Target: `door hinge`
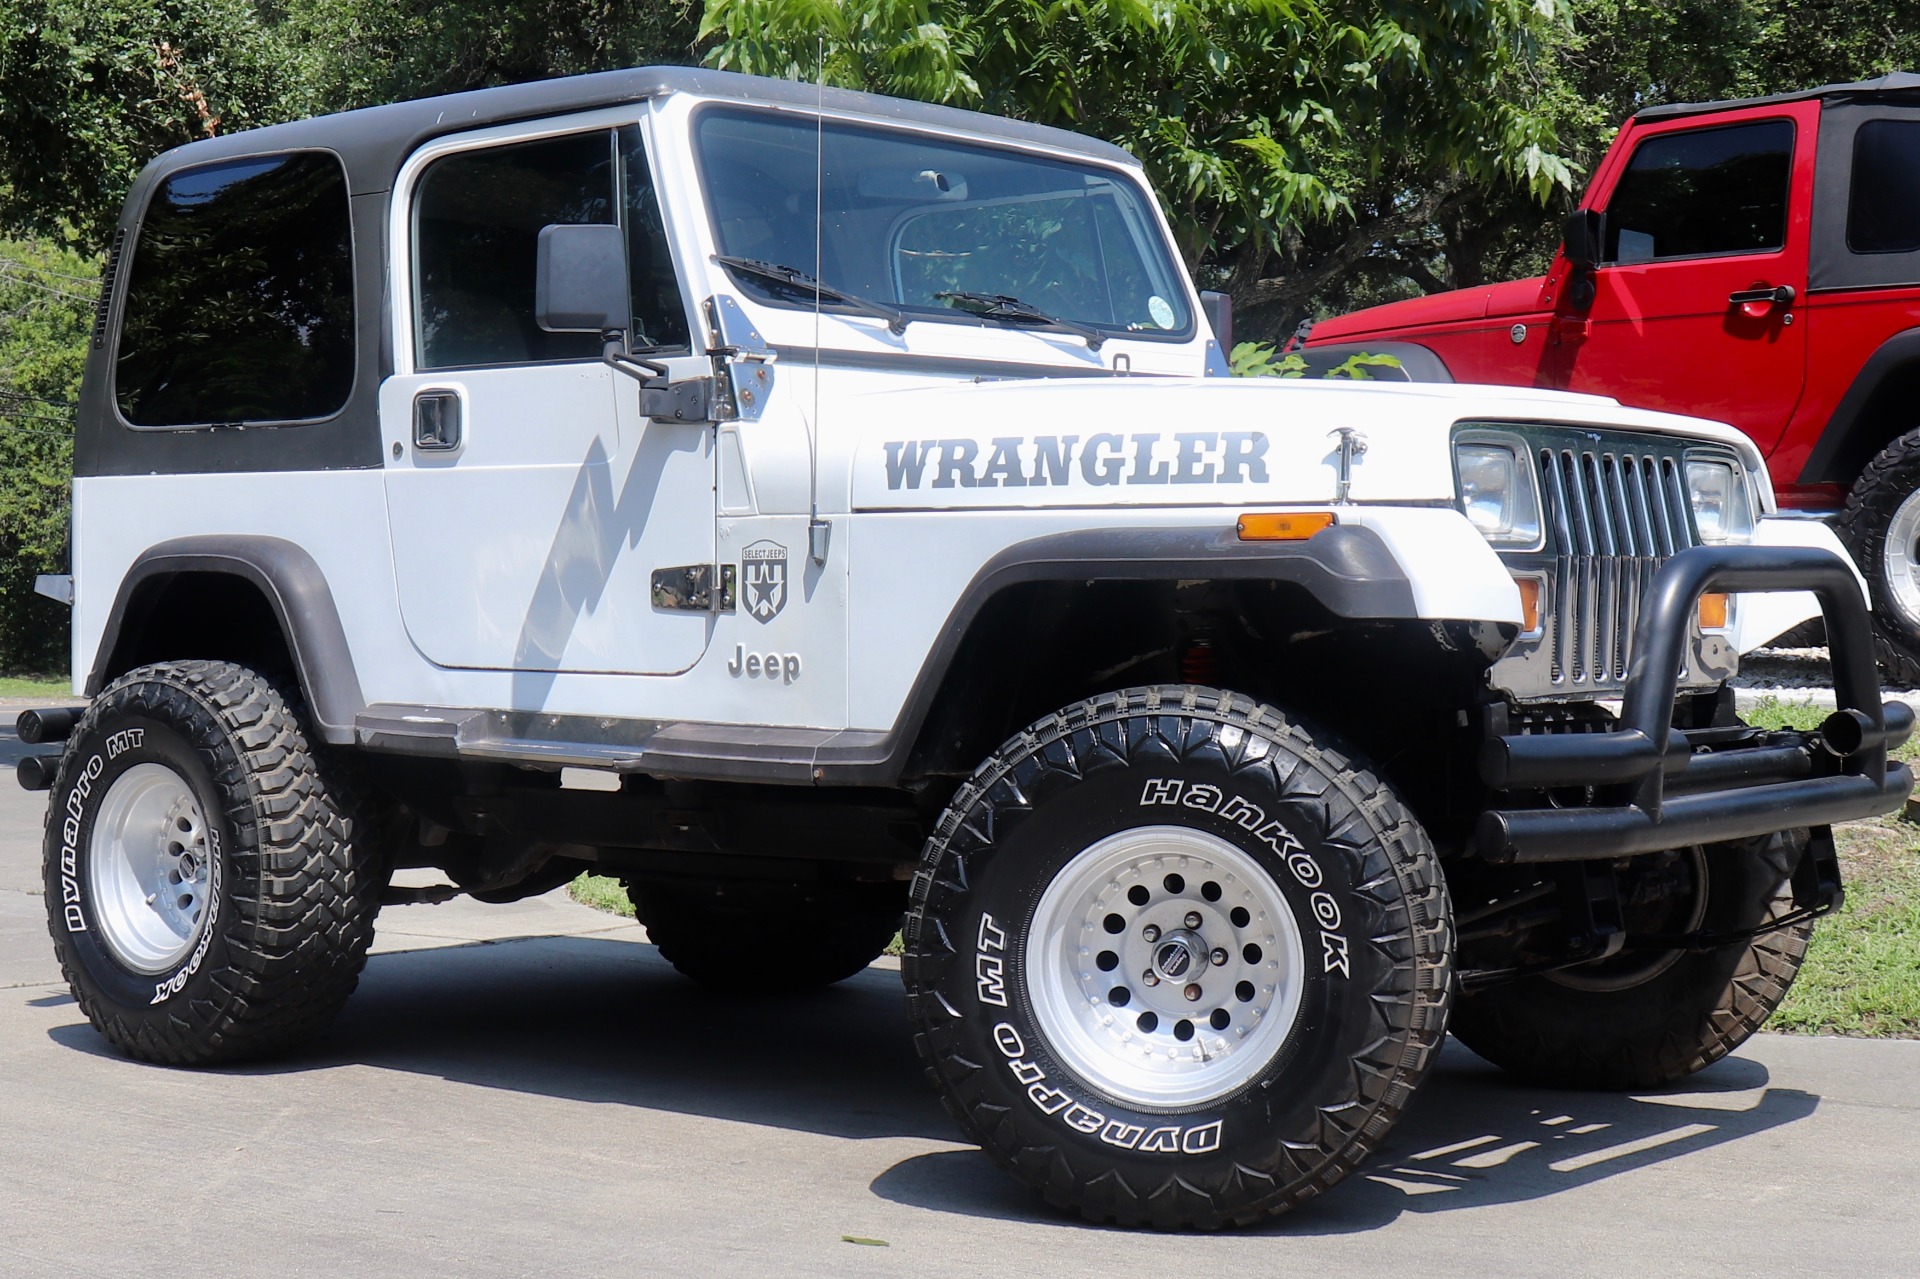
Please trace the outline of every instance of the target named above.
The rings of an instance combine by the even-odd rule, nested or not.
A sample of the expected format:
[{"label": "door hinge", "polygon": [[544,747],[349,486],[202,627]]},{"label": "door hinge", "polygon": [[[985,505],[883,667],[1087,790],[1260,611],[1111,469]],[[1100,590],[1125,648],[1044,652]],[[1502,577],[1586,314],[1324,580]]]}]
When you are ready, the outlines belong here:
[{"label": "door hinge", "polygon": [[655,378],[641,385],[640,398],[641,414],[650,419],[689,422],[713,421],[712,405],[714,385],[713,378],[693,378],[676,381]]},{"label": "door hinge", "polygon": [[651,576],[651,600],[655,608],[707,612],[733,612],[736,606],[737,566],[732,564],[718,565],[701,565],[656,569]]}]

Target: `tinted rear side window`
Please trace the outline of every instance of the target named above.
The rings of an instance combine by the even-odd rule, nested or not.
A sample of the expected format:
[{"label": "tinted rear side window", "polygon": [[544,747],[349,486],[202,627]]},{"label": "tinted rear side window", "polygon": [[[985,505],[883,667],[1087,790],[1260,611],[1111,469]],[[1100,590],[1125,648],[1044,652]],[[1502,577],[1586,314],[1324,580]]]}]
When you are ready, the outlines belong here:
[{"label": "tinted rear side window", "polygon": [[329,153],[301,152],[205,165],[173,174],[155,192],[144,217],[133,257],[116,363],[116,394],[121,413],[134,425],[155,427],[319,419],[344,407],[354,380],[353,261],[346,182],[340,162]]},{"label": "tinted rear side window", "polygon": [[1794,131],[1791,121],[1776,120],[1656,136],[1638,145],[1606,209],[1606,260],[1620,263],[1777,250],[1784,245]]},{"label": "tinted rear side window", "polygon": [[1855,136],[1846,233],[1848,248],[1855,253],[1905,253],[1920,250],[1920,121],[1873,120],[1862,123]]}]

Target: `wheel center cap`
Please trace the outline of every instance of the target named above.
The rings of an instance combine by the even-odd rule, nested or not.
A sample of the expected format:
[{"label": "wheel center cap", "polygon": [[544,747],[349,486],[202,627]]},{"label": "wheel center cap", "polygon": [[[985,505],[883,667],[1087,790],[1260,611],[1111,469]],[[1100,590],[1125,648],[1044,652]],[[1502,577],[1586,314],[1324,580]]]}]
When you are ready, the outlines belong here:
[{"label": "wheel center cap", "polygon": [[1196,971],[1204,964],[1208,951],[1203,939],[1191,931],[1182,930],[1164,936],[1154,949],[1152,956],[1153,969],[1163,980],[1178,981]]}]

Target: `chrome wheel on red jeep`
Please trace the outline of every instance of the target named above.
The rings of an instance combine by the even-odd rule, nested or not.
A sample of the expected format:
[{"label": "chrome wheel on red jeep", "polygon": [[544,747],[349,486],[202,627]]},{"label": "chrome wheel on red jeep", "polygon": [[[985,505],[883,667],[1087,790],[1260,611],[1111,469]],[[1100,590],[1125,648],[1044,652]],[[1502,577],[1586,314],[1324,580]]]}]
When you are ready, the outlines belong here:
[{"label": "chrome wheel on red jeep", "polygon": [[1887,677],[1909,684],[1920,684],[1920,429],[1899,437],[1869,463],[1856,481],[1836,528],[1870,585],[1878,659]]}]

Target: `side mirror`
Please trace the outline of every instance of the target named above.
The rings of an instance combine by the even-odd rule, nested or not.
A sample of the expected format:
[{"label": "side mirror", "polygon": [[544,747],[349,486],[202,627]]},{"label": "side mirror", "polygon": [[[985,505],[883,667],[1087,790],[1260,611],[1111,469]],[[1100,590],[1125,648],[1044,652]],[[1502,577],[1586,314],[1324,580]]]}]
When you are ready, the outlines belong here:
[{"label": "side mirror", "polygon": [[1233,345],[1233,327],[1232,300],[1229,293],[1215,291],[1202,291],[1199,296],[1214,336],[1222,351],[1230,353]]},{"label": "side mirror", "polygon": [[543,227],[538,236],[535,293],[535,321],[547,332],[604,332],[628,330],[630,322],[625,236],[619,226],[605,224],[556,224]]},{"label": "side mirror", "polygon": [[1562,254],[1577,271],[1591,271],[1597,264],[1601,248],[1601,215],[1597,210],[1575,209],[1566,219],[1563,236]]}]

